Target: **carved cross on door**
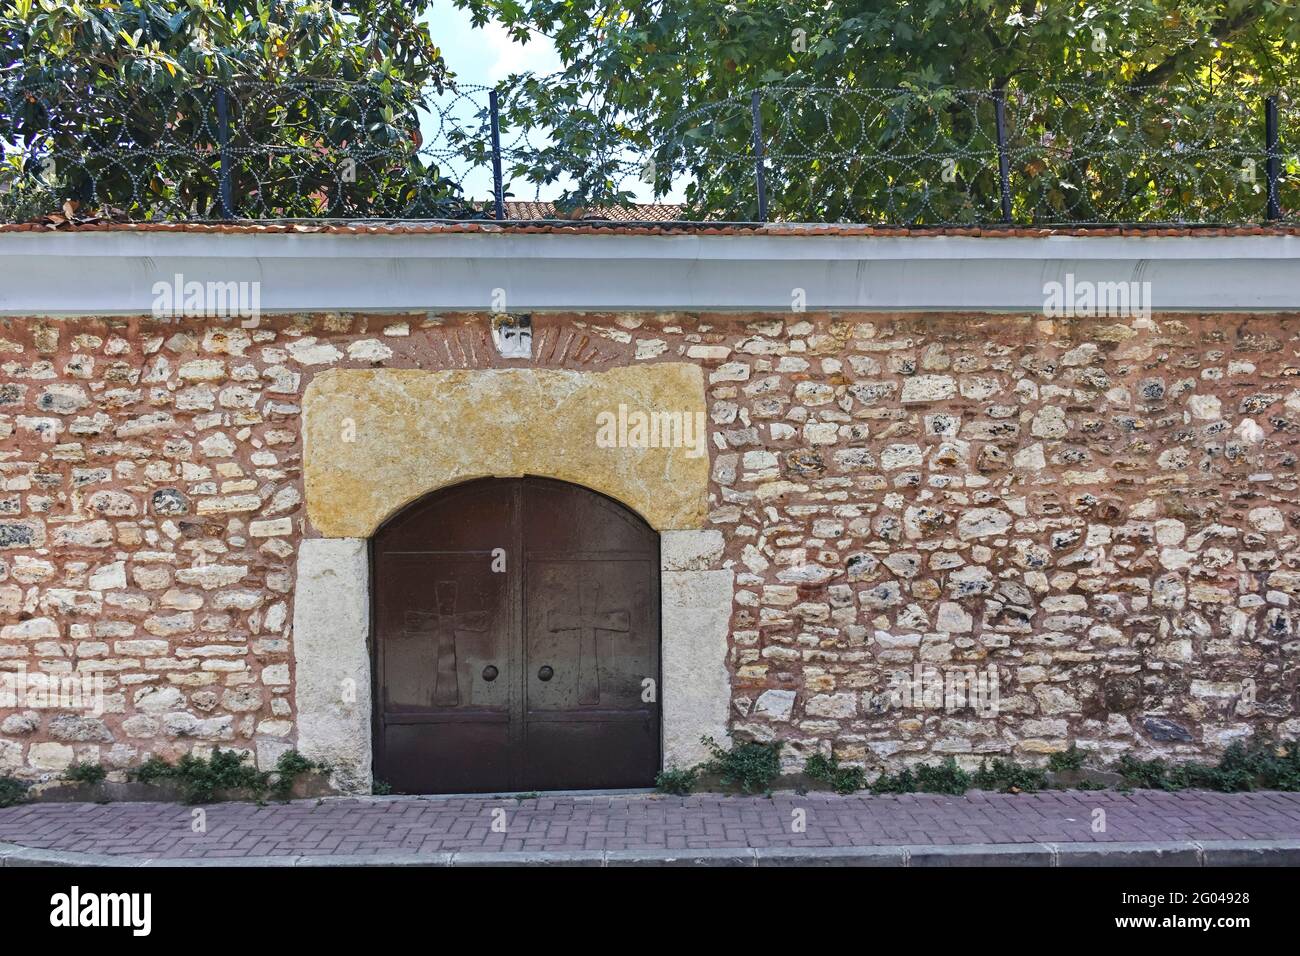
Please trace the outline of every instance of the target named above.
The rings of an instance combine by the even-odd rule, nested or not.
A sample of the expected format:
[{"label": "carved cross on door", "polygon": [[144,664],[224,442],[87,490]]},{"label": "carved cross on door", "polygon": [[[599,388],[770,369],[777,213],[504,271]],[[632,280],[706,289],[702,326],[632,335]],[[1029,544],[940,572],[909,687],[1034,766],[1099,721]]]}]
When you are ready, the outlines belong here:
[{"label": "carved cross on door", "polygon": [[552,633],[573,630],[579,630],[579,704],[598,704],[600,700],[598,631],[629,632],[629,613],[625,610],[599,612],[600,600],[600,585],[584,582],[579,585],[579,612],[552,610],[548,612],[548,628]]},{"label": "carved cross on door", "polygon": [[410,611],[406,614],[407,630],[423,635],[432,630],[436,641],[436,664],[433,703],[439,706],[459,706],[460,700],[456,638],[460,632],[480,633],[487,630],[489,617],[486,611],[456,611],[457,595],[457,583],[453,581],[440,581],[435,584],[436,612]]}]

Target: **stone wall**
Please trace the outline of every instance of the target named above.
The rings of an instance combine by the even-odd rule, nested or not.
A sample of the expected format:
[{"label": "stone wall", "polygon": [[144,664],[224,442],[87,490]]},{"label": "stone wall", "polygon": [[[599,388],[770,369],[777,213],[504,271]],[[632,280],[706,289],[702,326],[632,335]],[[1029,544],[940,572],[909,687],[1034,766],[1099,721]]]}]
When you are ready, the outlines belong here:
[{"label": "stone wall", "polygon": [[[816,748],[874,768],[953,754],[970,763],[989,753],[1036,760],[1073,742],[1106,753],[1208,754],[1257,728],[1298,735],[1296,600],[1300,598],[1300,519],[1295,478],[1300,432],[1300,316],[1159,316],[1150,319],[1047,321],[1035,316],[535,315],[532,360],[498,358],[485,316],[420,316],[267,316],[253,329],[217,320],[87,319],[0,321],[0,669],[104,676],[103,715],[37,707],[0,709],[0,772],[39,778],[80,759],[117,767],[214,745],[250,749],[264,767],[296,740],[291,641],[295,556],[303,537],[314,537],[302,504],[300,401],[310,379],[326,369],[536,367],[596,370],[663,361],[697,361],[707,370],[711,481],[708,521],[727,541],[714,566],[737,572],[730,652],[733,729],[762,738],[785,738],[791,767]],[[997,674],[994,710],[891,696],[891,679],[920,665],[940,674]]]}]

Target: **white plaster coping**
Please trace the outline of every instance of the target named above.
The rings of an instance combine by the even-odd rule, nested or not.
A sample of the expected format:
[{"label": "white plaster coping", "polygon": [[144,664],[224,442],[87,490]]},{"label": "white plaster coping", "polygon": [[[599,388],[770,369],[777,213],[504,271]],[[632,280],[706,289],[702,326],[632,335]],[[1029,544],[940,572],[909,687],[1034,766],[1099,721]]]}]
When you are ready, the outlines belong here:
[{"label": "white plaster coping", "polygon": [[[295,689],[298,719],[298,748],[306,757],[329,763],[335,770],[331,782],[343,792],[369,793],[372,785],[372,681],[370,669],[370,566],[365,538],[304,539],[299,550],[293,638],[296,667]],[[699,738],[706,734],[724,743],[731,692],[726,663],[735,574],[730,570],[701,570],[700,565],[721,555],[723,541],[721,531],[664,531],[661,544],[661,725],[663,767],[692,765],[707,756]]]},{"label": "white plaster coping", "polygon": [[155,281],[171,282],[178,272],[188,281],[258,281],[262,312],[485,310],[501,300],[510,311],[593,310],[791,311],[795,288],[803,290],[809,310],[1041,312],[1045,283],[1073,274],[1078,282],[1150,281],[1151,307],[1158,311],[1282,310],[1300,308],[1300,237],[1285,235],[1239,236],[1069,236],[1017,237],[821,235],[811,228],[807,235],[597,235],[465,233],[383,235],[102,232],[0,233],[0,315],[150,314]]}]

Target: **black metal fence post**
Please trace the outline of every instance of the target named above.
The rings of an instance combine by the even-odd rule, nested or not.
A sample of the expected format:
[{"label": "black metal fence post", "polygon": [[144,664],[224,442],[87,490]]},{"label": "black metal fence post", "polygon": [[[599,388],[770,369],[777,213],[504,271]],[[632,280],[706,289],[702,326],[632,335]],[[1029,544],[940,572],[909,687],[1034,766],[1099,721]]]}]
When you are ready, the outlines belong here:
[{"label": "black metal fence post", "polygon": [[499,114],[499,100],[497,90],[489,92],[492,157],[494,208],[496,220],[505,220],[503,182],[500,145]]},{"label": "black metal fence post", "polygon": [[1008,224],[1012,223],[1010,182],[1005,117],[1005,89],[999,86],[994,92],[997,143],[999,160],[1001,210],[1002,222]]},{"label": "black metal fence post", "polygon": [[1278,109],[1277,96],[1268,96],[1265,101],[1265,132],[1267,156],[1266,162],[1267,196],[1267,220],[1277,220],[1282,219],[1279,190],[1280,170]]},{"label": "black metal fence post", "polygon": [[768,214],[766,187],[764,150],[761,111],[761,91],[755,90],[752,95],[753,137],[753,145],[755,157],[755,169],[758,207],[757,216],[757,221],[766,223]]},{"label": "black metal fence post", "polygon": [[216,89],[217,129],[220,162],[219,177],[219,193],[223,214],[226,219],[234,219],[231,185],[231,176],[229,156],[229,122],[227,96],[224,86]]}]

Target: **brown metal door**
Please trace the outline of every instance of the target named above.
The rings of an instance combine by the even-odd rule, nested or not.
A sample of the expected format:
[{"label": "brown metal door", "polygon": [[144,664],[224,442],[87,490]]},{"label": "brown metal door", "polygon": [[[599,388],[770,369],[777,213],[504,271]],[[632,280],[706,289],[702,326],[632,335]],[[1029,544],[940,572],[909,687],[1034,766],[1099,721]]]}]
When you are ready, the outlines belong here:
[{"label": "brown metal door", "polygon": [[556,482],[529,480],[524,488],[523,541],[526,555],[524,613],[526,775],[534,789],[642,787],[652,783],[659,761],[659,612],[657,535],[623,507],[585,489]]},{"label": "brown metal door", "polygon": [[419,501],[385,525],[375,537],[375,775],[402,793],[608,788],[650,785],[659,765],[659,654],[658,537],[643,521],[617,503],[586,489],[547,479],[480,479]]},{"label": "brown metal door", "polygon": [[376,602],[375,679],[376,694],[375,775],[401,793],[464,792],[512,788],[515,774],[513,751],[519,723],[511,717],[518,706],[509,676],[517,671],[510,575],[492,571],[494,549],[509,547],[514,522],[510,498],[487,482],[474,482],[422,500],[385,525],[374,539],[374,567]]}]

